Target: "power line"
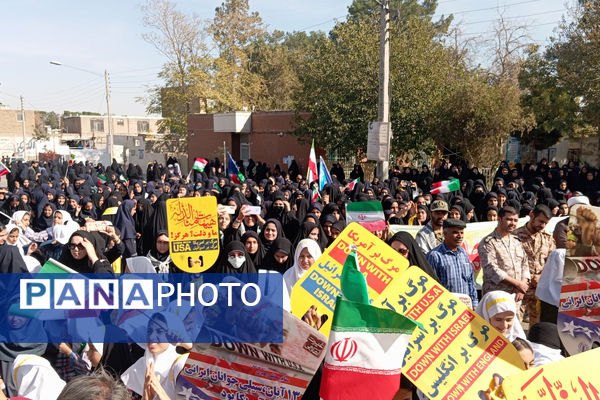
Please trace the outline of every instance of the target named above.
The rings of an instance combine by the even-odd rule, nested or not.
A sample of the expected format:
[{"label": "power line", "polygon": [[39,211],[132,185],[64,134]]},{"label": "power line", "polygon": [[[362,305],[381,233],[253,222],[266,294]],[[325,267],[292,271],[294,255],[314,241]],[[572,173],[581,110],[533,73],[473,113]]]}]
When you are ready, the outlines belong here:
[{"label": "power line", "polygon": [[[513,19],[526,18],[533,17],[541,15],[551,14],[566,11],[563,9],[560,9],[556,10],[548,11],[544,12],[525,15],[511,16],[507,17],[503,17],[503,19]],[[499,20],[497,19],[493,19],[489,20],[485,20],[477,21],[462,23],[459,25],[473,25],[483,23],[495,22]]]},{"label": "power line", "polygon": [[523,1],[504,5],[503,7],[499,6],[484,8],[479,9],[469,10],[454,12],[448,13],[451,14],[462,14],[476,12],[494,10],[505,8],[511,6],[517,5],[528,4],[543,1],[541,0],[526,0],[528,1]]},{"label": "power line", "polygon": [[[531,25],[527,27],[530,28],[544,26],[561,23],[562,21],[558,20],[560,21],[554,21],[546,23]],[[467,36],[479,35],[491,33],[495,33],[494,29],[489,31],[477,32],[472,33],[466,32],[465,31],[464,35]]]},{"label": "power line", "polygon": [[110,71],[111,75],[117,75],[124,74],[130,72],[132,72],[145,71],[158,69],[159,70],[164,66],[160,65],[158,66],[156,66],[138,69],[127,70],[115,71]]}]

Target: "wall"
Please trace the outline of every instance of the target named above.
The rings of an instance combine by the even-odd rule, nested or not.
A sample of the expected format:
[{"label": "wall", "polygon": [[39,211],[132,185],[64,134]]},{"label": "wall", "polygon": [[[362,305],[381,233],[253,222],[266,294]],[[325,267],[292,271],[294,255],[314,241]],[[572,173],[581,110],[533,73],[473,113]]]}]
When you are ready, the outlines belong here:
[{"label": "wall", "polygon": [[[280,112],[253,112],[251,118],[251,131],[249,135],[250,151],[250,157],[255,161],[266,162],[271,168],[278,164],[284,169],[288,168],[283,159],[292,156],[299,166],[302,176],[306,174],[311,143],[302,143],[297,136],[293,135],[295,113],[291,111],[282,111]],[[188,147],[189,163],[193,163],[195,157],[215,158],[223,159],[223,141],[225,141],[228,149],[236,160],[239,159],[240,151],[239,145],[240,141],[240,135],[236,133],[230,133],[214,132],[213,118],[212,114],[190,114],[188,118]],[[325,149],[316,147],[317,161],[320,155],[325,157]]]},{"label": "wall", "polygon": [[[105,137],[108,133],[108,118],[105,116],[89,116],[81,116],[67,117],[63,119],[63,123],[64,131],[70,133],[80,133],[83,138],[89,138],[93,136],[98,137]],[[148,121],[149,128],[148,132],[158,132],[159,121],[163,118],[153,117],[138,117],[112,116],[111,121],[113,129],[113,134],[118,135],[137,135],[145,132],[138,132],[137,121]],[[101,131],[96,131],[92,132],[90,121],[95,119],[102,119],[104,122],[104,129]]]},{"label": "wall", "polygon": [[548,159],[549,162],[553,161],[557,161],[561,166],[567,163],[572,158],[595,168],[600,167],[600,160],[599,155],[600,141],[600,137],[589,137],[591,138],[577,139],[564,139],[549,148],[542,150],[536,152],[537,162],[544,158]]},{"label": "wall", "polygon": [[[0,155],[11,155],[17,151],[17,147],[23,141],[22,124],[21,122],[17,120],[17,115],[21,114],[21,110],[10,110],[0,109]],[[31,141],[35,126],[35,112],[31,110],[25,110],[25,118],[26,142]]]},{"label": "wall", "polygon": [[211,159],[217,157],[223,161],[223,143],[225,140],[227,149],[231,152],[232,144],[232,133],[216,132],[213,131],[213,114],[190,114],[188,117],[188,168],[191,168],[196,157],[201,157]]}]

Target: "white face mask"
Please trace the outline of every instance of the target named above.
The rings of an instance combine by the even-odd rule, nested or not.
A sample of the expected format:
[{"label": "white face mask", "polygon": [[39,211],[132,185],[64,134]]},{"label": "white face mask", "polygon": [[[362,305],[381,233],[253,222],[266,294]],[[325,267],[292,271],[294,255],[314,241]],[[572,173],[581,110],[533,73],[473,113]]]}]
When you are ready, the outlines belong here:
[{"label": "white face mask", "polygon": [[230,256],[228,257],[228,261],[233,267],[233,268],[237,269],[241,268],[245,261],[245,257],[243,256],[235,257],[237,256]]}]

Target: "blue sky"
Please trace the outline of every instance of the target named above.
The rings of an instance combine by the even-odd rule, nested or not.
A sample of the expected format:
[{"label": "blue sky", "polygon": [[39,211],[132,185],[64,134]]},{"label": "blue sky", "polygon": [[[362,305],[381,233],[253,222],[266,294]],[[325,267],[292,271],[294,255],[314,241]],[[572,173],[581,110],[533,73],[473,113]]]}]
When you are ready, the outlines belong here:
[{"label": "blue sky", "polygon": [[[157,83],[156,74],[165,59],[141,38],[144,29],[138,1],[118,0],[93,1],[89,0],[74,1],[60,0],[44,1],[21,0],[3,2],[0,17],[0,61],[0,102],[12,108],[20,107],[18,96],[23,95],[26,109],[62,112],[68,110],[106,112],[103,78],[69,68],[51,65],[49,61],[54,60],[102,74],[106,68],[111,76],[112,113],[120,115],[145,115],[145,105],[135,101],[136,97],[144,95],[144,85]],[[465,34],[489,34],[500,9],[510,22],[530,24],[530,36],[540,44],[545,45],[567,9],[576,0],[439,0],[437,15],[454,13]],[[309,29],[328,31],[334,24],[335,18],[344,19],[351,0],[250,0],[251,9],[259,12],[269,29],[288,31]],[[221,0],[184,0],[175,2],[181,11],[194,12],[203,18],[213,18],[215,7],[220,6]]]}]

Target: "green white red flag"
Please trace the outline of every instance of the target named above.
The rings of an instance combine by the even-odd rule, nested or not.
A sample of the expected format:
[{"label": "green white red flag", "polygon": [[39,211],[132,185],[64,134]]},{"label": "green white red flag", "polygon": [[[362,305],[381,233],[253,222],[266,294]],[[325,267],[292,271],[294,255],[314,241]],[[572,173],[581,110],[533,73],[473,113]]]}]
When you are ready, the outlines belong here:
[{"label": "green white red flag", "polygon": [[348,185],[348,189],[349,191],[353,191],[354,188],[357,182],[358,183],[360,180],[360,178],[356,178],[355,180],[351,181]]},{"label": "green white red flag", "polygon": [[196,158],[193,165],[193,169],[198,171],[203,173],[204,169],[208,163],[208,160],[201,158]]},{"label": "green white red flag", "polygon": [[413,321],[393,311],[337,298],[324,366],[320,392],[320,397],[324,400],[341,400],[352,399],[387,400],[392,399],[400,387],[401,369],[407,345],[416,326]]},{"label": "green white red flag", "polygon": [[0,164],[0,177],[9,174],[11,172],[1,161]]},{"label": "green white red flag", "polygon": [[448,180],[436,182],[432,183],[432,190],[429,192],[432,194],[449,193],[455,191],[460,190],[460,183],[459,179],[451,179],[453,180]]},{"label": "green white red flag", "polygon": [[108,181],[108,179],[105,175],[101,174],[98,174],[97,179],[97,184],[98,186],[103,185]]},{"label": "green white red flag", "polygon": [[354,202],[346,204],[346,217],[347,223],[356,222],[371,232],[386,230],[385,217],[381,202],[375,201],[365,201],[363,202]]}]

